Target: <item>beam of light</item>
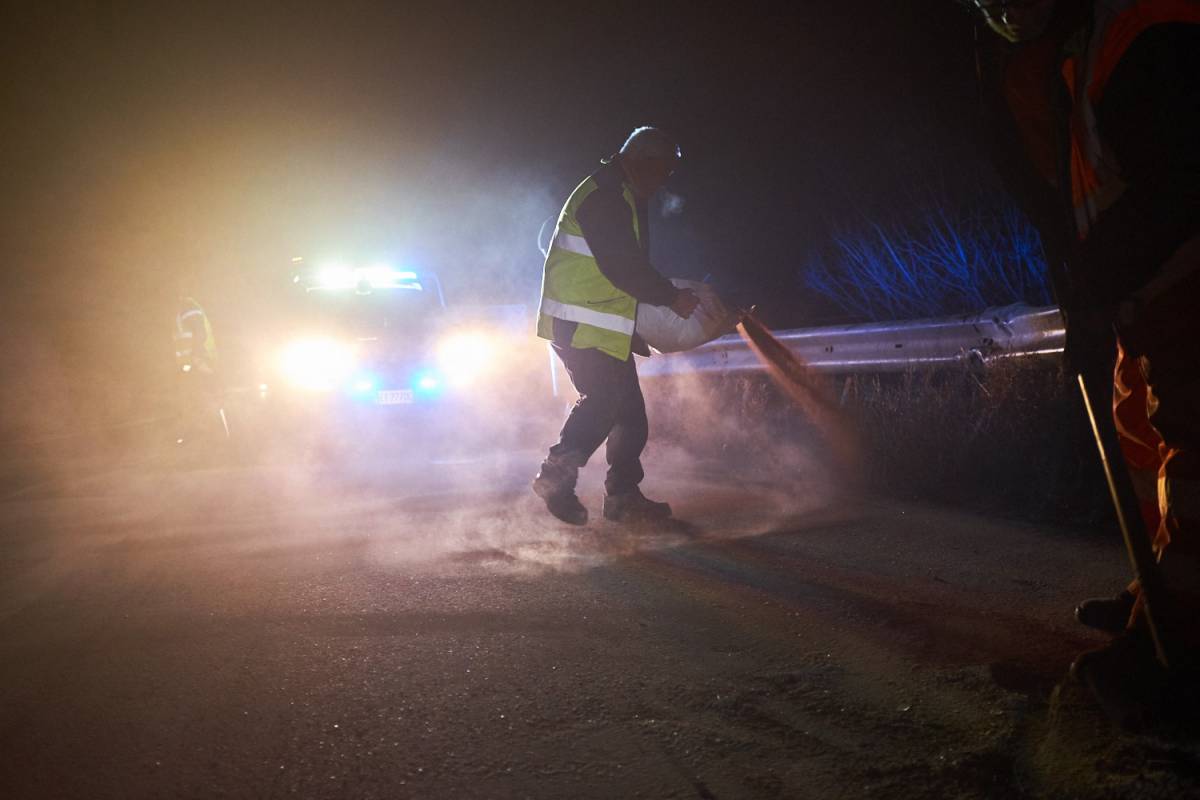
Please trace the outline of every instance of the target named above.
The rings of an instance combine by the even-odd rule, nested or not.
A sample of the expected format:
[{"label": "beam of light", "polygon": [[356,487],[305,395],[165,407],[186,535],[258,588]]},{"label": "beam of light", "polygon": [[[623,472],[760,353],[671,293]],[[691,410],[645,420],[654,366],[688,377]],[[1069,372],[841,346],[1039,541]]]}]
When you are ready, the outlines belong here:
[{"label": "beam of light", "polygon": [[385,288],[409,288],[419,290],[423,289],[416,272],[408,270],[397,270],[384,262],[361,267],[353,267],[339,263],[332,263],[324,266],[317,272],[316,288],[327,290],[335,290],[356,288],[365,283],[376,289]]},{"label": "beam of light", "polygon": [[396,282],[398,273],[390,266],[385,264],[378,264],[367,267],[356,269],[355,272],[358,279],[368,281],[373,287],[380,288],[390,286]]},{"label": "beam of light", "polygon": [[318,273],[318,283],[321,288],[334,289],[351,288],[355,286],[357,281],[355,271],[346,266],[339,264],[331,264],[321,268]]},{"label": "beam of light", "polygon": [[466,331],[451,334],[441,341],[437,348],[438,366],[450,385],[458,387],[468,386],[494,372],[498,367],[502,355],[500,347],[495,338],[479,331]]},{"label": "beam of light", "polygon": [[285,380],[294,387],[304,390],[322,392],[344,385],[354,368],[355,355],[352,346],[334,339],[322,338],[297,339],[286,346],[281,353],[278,362],[280,371]]},{"label": "beam of light", "polygon": [[442,389],[442,381],[438,375],[432,371],[424,371],[415,376],[413,384],[415,389],[420,392],[427,395],[435,394]]},{"label": "beam of light", "polygon": [[374,392],[377,385],[375,378],[369,375],[361,374],[353,379],[350,388],[353,393],[357,395],[366,395]]}]

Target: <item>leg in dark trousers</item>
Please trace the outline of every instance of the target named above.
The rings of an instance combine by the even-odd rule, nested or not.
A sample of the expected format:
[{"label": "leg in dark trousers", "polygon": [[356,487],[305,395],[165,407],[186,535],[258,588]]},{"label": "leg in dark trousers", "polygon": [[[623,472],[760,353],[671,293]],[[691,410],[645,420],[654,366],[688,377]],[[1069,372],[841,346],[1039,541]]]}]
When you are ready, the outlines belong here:
[{"label": "leg in dark trousers", "polygon": [[533,491],[545,500],[548,510],[559,519],[574,524],[585,524],[588,514],[574,492],[579,470],[607,439],[606,457],[609,467],[605,482],[604,517],[610,521],[625,522],[666,519],[672,515],[669,504],[647,499],[638,488],[644,476],[640,458],[648,438],[648,425],[644,400],[632,354],[622,361],[596,349],[576,349],[562,343],[572,341],[574,324],[555,319],[553,348],[566,368],[579,397],[562,428],[558,442],[552,446],[533,483]]},{"label": "leg in dark trousers", "polygon": [[553,348],[563,362],[580,396],[564,423],[558,442],[552,446],[532,485],[533,491],[545,501],[551,514],[569,524],[586,525],[588,513],[575,494],[578,471],[607,438],[609,469],[606,490],[610,496],[615,489],[640,497],[636,487],[643,475],[639,458],[648,436],[645,410],[632,355],[622,362],[596,349],[577,349],[553,343]]},{"label": "leg in dark trousers", "polygon": [[[610,521],[629,522],[664,520],[672,515],[669,504],[646,499],[638,487],[644,476],[640,458],[648,437],[648,426],[644,401],[632,355],[621,362],[596,349],[580,350],[553,344],[580,395],[563,427],[559,442],[552,447],[540,475],[548,478],[566,472],[573,491],[576,472],[607,438],[606,454],[609,467],[605,482],[604,517]],[[556,516],[565,517],[551,507]]]},{"label": "leg in dark trousers", "polygon": [[607,439],[606,456],[609,467],[605,484],[606,493],[610,495],[623,494],[635,491],[644,477],[640,457],[648,440],[648,423],[644,400],[637,377],[635,363],[632,357],[628,361],[632,384],[624,395],[617,411],[616,419]]},{"label": "leg in dark trousers", "polygon": [[563,362],[580,397],[572,409],[561,431],[559,441],[549,450],[552,457],[566,459],[576,466],[582,466],[607,438],[608,469],[606,491],[611,494],[633,491],[644,477],[640,457],[648,438],[648,426],[644,403],[632,355],[622,362],[596,349],[577,349],[553,344],[554,349]]}]

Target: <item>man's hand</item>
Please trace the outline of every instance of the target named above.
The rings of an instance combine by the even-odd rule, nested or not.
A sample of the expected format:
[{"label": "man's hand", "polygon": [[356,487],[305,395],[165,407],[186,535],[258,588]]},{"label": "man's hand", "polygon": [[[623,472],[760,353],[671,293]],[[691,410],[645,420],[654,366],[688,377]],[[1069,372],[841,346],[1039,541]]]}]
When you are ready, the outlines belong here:
[{"label": "man's hand", "polygon": [[680,289],[676,295],[675,299],[669,306],[672,311],[682,318],[686,319],[690,317],[700,303],[700,299],[692,289]]}]

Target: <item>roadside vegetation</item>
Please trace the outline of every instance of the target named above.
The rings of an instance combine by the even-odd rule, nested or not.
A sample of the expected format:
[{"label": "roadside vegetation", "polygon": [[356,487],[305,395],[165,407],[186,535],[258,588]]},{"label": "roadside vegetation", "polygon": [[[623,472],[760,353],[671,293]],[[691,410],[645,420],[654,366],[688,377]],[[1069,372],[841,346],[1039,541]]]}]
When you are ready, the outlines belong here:
[{"label": "roadside vegetation", "polygon": [[1022,302],[1034,305],[1052,304],[1045,263],[1037,233],[1016,207],[994,192],[978,191],[964,202],[954,203],[942,197],[916,197],[911,213],[880,222],[869,219],[831,224],[830,244],[821,251],[811,253],[798,277],[807,290],[833,304],[850,321],[881,321],[943,316]]},{"label": "roadside vegetation", "polygon": [[1103,525],[1110,516],[1101,468],[1076,388],[1068,375],[1057,365],[1007,362],[980,372],[962,370],[853,377],[845,389],[845,411],[863,437],[864,482],[886,492],[985,509],[989,514],[1085,525]]},{"label": "roadside vegetation", "polygon": [[942,503],[1002,517],[1085,527],[1108,526],[1111,514],[1099,462],[1072,380],[1055,363],[1006,363],[981,371],[953,370],[829,378],[824,390],[836,399],[843,423],[858,437],[858,465],[851,473],[840,472],[826,445],[828,439],[765,374],[730,376],[690,376],[646,383],[653,433],[683,444],[698,457],[715,459],[735,474],[795,475],[798,486],[812,474],[827,473],[849,491]]},{"label": "roadside vegetation", "polygon": [[[988,513],[1093,525],[1103,524],[1111,516],[1099,463],[1073,382],[1056,359],[991,363],[985,368],[856,375],[831,380],[847,423],[857,431],[862,452],[858,478],[865,489],[986,509]],[[958,200],[928,187],[913,194],[908,210],[881,222],[865,217],[832,223],[829,246],[810,255],[798,277],[806,290],[831,305],[847,323],[940,317],[1011,304],[1050,305],[1053,301],[1037,231],[999,190],[979,189],[958,193]],[[761,396],[771,388],[742,389],[743,401],[767,409]],[[779,397],[778,413],[795,415]]]}]

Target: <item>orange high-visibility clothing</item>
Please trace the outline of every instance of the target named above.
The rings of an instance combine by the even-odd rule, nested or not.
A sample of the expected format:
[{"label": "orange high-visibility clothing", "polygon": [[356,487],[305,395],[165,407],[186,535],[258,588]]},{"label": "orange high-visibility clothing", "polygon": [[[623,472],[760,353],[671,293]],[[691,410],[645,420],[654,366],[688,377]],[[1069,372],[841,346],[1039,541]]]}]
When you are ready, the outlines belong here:
[{"label": "orange high-visibility clothing", "polygon": [[1101,137],[1096,117],[1096,111],[1108,82],[1124,54],[1138,36],[1154,25],[1176,22],[1200,23],[1200,3],[1195,0],[1110,0],[1095,4],[1095,14],[1091,29],[1081,32],[1087,40],[1075,42],[1074,48],[1083,48],[1065,58],[1062,69],[1063,77],[1072,100],[1070,127],[1070,162],[1071,194],[1077,232],[1084,239],[1100,213],[1113,204],[1125,188],[1116,159]]},{"label": "orange high-visibility clothing", "polygon": [[[1167,586],[1184,615],[1200,612],[1200,357],[1196,356],[1200,330],[1200,241],[1199,237],[1183,244],[1165,265],[1143,264],[1154,278],[1127,298],[1119,325],[1119,344],[1114,376],[1114,417],[1123,453],[1141,502],[1141,511]],[[1076,232],[1083,241],[1105,224],[1103,213],[1120,200],[1133,176],[1125,174],[1105,139],[1096,115],[1107,85],[1127,51],[1142,34],[1157,25],[1171,23],[1200,24],[1200,3],[1193,0],[1109,0],[1096,3],[1094,20],[1063,64],[1063,77],[1072,99],[1070,126],[1070,187]],[[1188,645],[1200,644],[1200,627],[1192,619],[1182,632]],[[1195,75],[1178,75],[1179,80],[1197,80]],[[1136,619],[1141,606],[1140,597],[1132,619]]]}]

